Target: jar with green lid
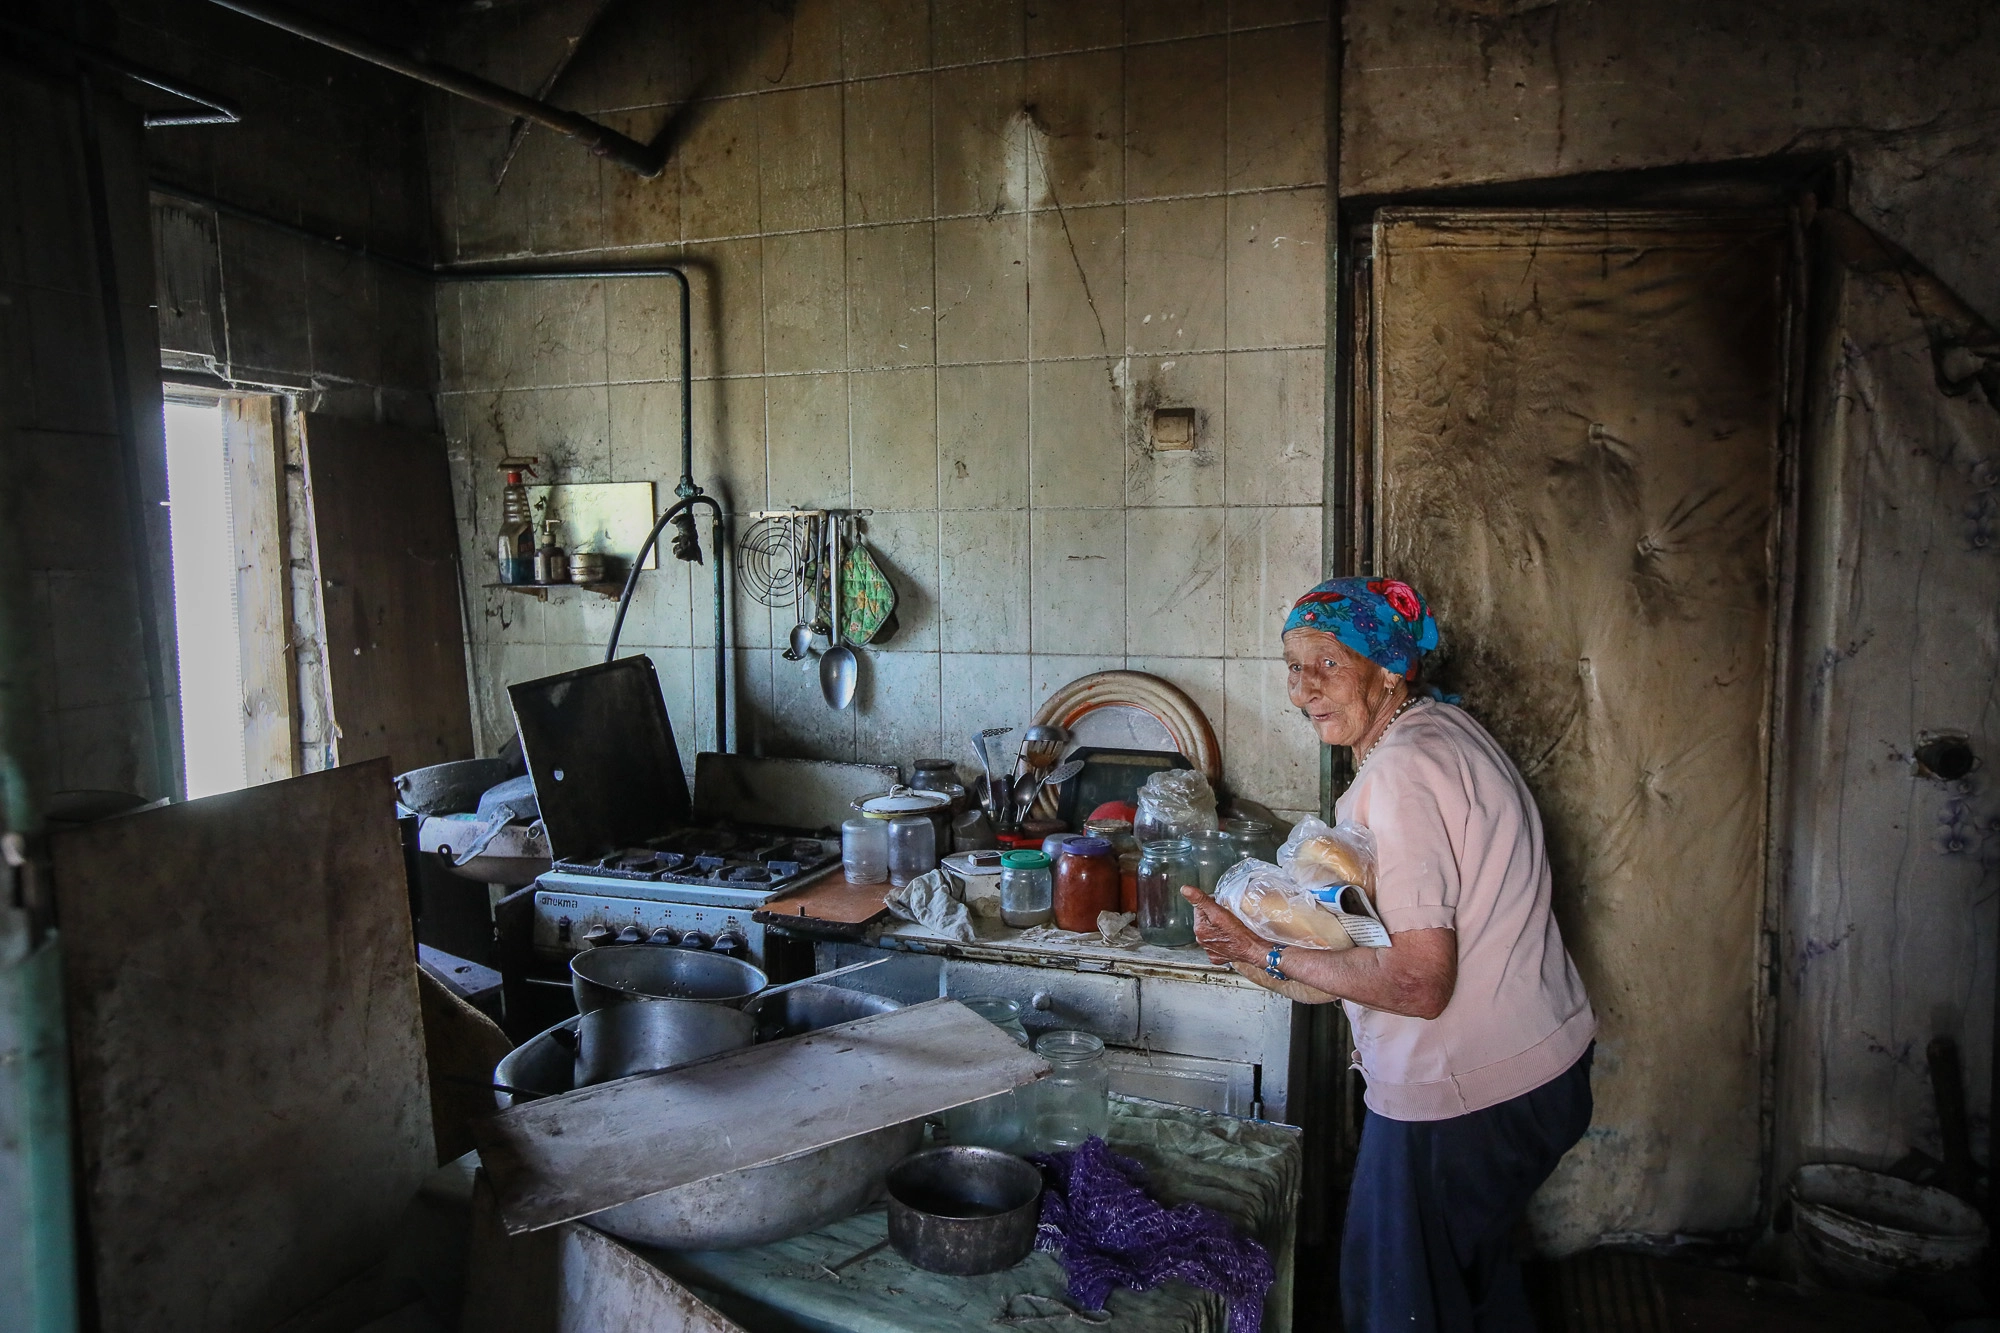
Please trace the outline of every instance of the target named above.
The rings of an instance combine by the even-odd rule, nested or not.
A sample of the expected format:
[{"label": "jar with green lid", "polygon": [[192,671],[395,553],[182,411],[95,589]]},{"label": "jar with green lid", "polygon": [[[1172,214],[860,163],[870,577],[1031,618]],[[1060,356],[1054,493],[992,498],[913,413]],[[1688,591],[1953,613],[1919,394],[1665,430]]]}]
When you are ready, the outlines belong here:
[{"label": "jar with green lid", "polygon": [[1275,862],[1279,843],[1272,825],[1264,821],[1248,818],[1234,818],[1223,822],[1222,832],[1240,851],[1241,856],[1268,862]]},{"label": "jar with green lid", "polygon": [[1047,924],[1053,916],[1053,880],[1049,857],[1040,851],[1022,850],[1009,852],[1001,857],[1000,890],[1002,922],[1009,927],[1022,928]]},{"label": "jar with green lid", "polygon": [[1142,845],[1138,871],[1138,901],[1137,924],[1144,943],[1167,947],[1185,946],[1193,942],[1193,907],[1181,892],[1182,886],[1197,883],[1192,844],[1186,837],[1151,841]]}]

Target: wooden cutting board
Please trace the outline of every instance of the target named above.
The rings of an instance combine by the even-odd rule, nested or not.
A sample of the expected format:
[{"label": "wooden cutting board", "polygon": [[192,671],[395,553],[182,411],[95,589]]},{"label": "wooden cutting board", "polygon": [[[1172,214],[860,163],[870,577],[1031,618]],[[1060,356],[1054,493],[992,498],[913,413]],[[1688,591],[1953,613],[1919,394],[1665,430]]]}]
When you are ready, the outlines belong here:
[{"label": "wooden cutting board", "polygon": [[1049,1071],[1046,1062],[955,1000],[936,1000],[888,1013],[515,1107],[473,1127],[484,1168],[492,1176],[505,1231],[520,1234],[583,1217],[696,1181],[801,1155],[831,1143],[928,1116],[1037,1080]]},{"label": "wooden cutting board", "polygon": [[864,928],[886,920],[890,915],[884,899],[891,886],[887,882],[865,885],[850,884],[838,871],[809,884],[775,896],[751,916],[759,923],[815,934],[854,939]]}]

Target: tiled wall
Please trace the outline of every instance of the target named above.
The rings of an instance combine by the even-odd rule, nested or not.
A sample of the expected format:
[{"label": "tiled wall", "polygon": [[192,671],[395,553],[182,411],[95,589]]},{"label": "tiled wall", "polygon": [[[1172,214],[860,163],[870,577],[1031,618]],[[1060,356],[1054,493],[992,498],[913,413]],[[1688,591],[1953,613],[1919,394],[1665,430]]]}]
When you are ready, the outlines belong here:
[{"label": "tiled wall", "polygon": [[[1317,748],[1285,701],[1277,631],[1283,607],[1320,569],[1324,366],[1326,5],[1289,0],[1057,3],[1046,0],[801,0],[789,19],[741,5],[698,34],[633,17],[586,51],[561,95],[650,137],[672,110],[688,134],[662,180],[639,182],[544,134],[531,135],[495,189],[506,124],[464,104],[437,104],[431,130],[442,245],[449,258],[590,263],[676,258],[695,270],[696,477],[739,510],[790,504],[872,508],[867,539],[901,592],[901,634],[866,658],[859,706],[838,714],[823,705],[813,668],[778,656],[790,619],[738,598],[732,610],[741,744],[768,752],[903,762],[940,752],[970,763],[968,737],[981,726],[1022,723],[1056,686],[1112,666],[1152,671],[1185,688],[1214,722],[1232,789],[1286,811],[1318,807]],[[538,454],[555,480],[654,480],[666,495],[679,468],[674,295],[665,280],[440,287],[441,418],[453,445],[472,594],[475,691],[487,745],[508,734],[504,684],[595,659],[609,627],[612,603],[578,590],[535,599],[487,587],[503,453]],[[706,568],[648,574],[623,640],[661,665],[677,729],[711,745]],[[455,57],[523,87],[539,83],[563,33],[561,16],[496,17],[461,32]],[[1194,452],[1152,452],[1151,408],[1194,407],[1200,431]],[[703,100],[672,107],[700,79]]]}]

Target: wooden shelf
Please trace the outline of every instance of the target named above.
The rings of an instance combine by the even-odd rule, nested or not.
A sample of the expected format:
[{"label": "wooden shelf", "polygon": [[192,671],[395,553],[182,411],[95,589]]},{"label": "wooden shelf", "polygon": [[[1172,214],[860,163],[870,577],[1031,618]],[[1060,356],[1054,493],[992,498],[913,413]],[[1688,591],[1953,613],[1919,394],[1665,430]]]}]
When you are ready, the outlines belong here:
[{"label": "wooden shelf", "polygon": [[482,586],[533,596],[546,602],[550,590],[573,588],[581,588],[614,600],[621,596],[624,586],[622,582],[594,582],[582,584],[505,584],[491,583]]}]

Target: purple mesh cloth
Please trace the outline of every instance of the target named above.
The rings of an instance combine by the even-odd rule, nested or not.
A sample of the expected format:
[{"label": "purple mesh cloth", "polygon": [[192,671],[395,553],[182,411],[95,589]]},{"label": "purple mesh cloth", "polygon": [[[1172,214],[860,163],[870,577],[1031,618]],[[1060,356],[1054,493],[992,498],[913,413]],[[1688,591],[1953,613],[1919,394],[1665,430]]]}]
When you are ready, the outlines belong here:
[{"label": "purple mesh cloth", "polygon": [[1276,1276],[1268,1254],[1257,1241],[1239,1235],[1229,1220],[1211,1208],[1190,1202],[1167,1210],[1142,1189],[1144,1171],[1138,1162],[1111,1152],[1100,1137],[1092,1136],[1077,1150],[1033,1157],[1048,1182],[1041,1205],[1036,1248],[1055,1253],[1066,1271],[1069,1296],[1089,1311],[1101,1310],[1112,1289],[1150,1290],[1172,1277],[1223,1296],[1228,1305],[1230,1333],[1258,1333],[1265,1296]]}]

